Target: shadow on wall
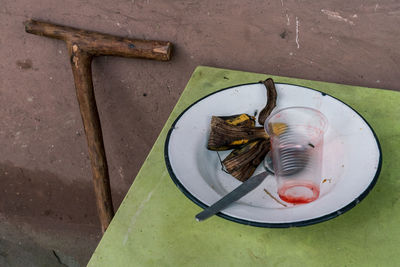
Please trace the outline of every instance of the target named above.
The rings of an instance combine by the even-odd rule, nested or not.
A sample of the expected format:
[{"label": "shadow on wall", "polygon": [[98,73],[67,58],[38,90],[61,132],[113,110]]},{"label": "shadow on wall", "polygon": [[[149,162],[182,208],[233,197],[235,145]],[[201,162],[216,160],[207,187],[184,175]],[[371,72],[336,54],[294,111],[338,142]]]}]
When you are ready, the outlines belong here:
[{"label": "shadow on wall", "polygon": [[66,180],[48,171],[36,170],[30,170],[18,167],[8,162],[4,163],[0,163],[0,213],[4,216],[32,217],[56,220],[65,223],[87,224],[100,226],[97,215],[94,196],[93,187],[91,183],[83,181],[79,182],[65,183]]}]

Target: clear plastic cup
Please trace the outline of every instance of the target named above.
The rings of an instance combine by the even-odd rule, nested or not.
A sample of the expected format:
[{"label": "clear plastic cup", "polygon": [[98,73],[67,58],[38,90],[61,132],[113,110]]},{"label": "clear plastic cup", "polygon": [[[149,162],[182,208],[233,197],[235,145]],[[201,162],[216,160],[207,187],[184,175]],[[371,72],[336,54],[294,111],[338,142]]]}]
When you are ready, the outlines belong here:
[{"label": "clear plastic cup", "polygon": [[289,107],[270,114],[265,123],[265,129],[270,137],[273,167],[278,187],[278,194],[281,199],[286,202],[296,204],[308,203],[317,199],[319,196],[322,171],[322,157],[324,134],[327,128],[328,123],[326,117],[318,110],[306,107]]}]

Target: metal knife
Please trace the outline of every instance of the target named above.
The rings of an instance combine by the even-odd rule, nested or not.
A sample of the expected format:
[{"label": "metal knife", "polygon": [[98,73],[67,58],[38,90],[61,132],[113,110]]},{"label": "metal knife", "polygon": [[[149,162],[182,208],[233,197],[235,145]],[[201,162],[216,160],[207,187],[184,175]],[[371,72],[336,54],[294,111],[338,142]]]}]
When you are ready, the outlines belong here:
[{"label": "metal knife", "polygon": [[206,208],[201,212],[195,216],[197,221],[202,221],[214,215],[220,211],[224,209],[232,203],[238,200],[253,190],[261,184],[264,180],[271,172],[266,171],[261,173],[250,178],[218,201],[209,207]]}]

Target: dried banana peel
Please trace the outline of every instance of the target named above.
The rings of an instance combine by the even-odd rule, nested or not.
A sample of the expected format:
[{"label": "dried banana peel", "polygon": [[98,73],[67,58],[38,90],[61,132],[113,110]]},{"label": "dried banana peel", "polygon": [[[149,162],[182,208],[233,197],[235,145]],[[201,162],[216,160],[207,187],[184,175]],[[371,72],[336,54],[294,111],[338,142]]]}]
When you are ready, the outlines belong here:
[{"label": "dried banana peel", "polygon": [[[265,132],[264,127],[255,127],[255,117],[245,114],[240,114],[231,116],[221,117],[213,116],[211,120],[211,129],[208,142],[208,149],[217,151],[234,149],[222,162],[227,172],[240,181],[246,181],[254,172],[257,167],[264,159],[270,148],[269,135]],[[263,126],[267,117],[269,116],[276,105],[277,94],[273,79],[268,79],[262,82],[265,86],[267,91],[267,101],[266,105],[260,113],[257,121]],[[279,132],[282,133],[287,130],[286,125],[274,125],[273,133]]]},{"label": "dried banana peel", "polygon": [[227,171],[229,173],[237,179],[241,181],[246,181],[254,172],[258,165],[262,162],[266,155],[269,150],[270,145],[269,140],[258,140],[250,143],[242,148],[233,150],[222,162],[222,163]]},{"label": "dried banana peel", "polygon": [[225,116],[219,117],[229,124],[236,126],[242,126],[255,127],[255,117],[247,114],[238,114],[240,115]]},{"label": "dried banana peel", "polygon": [[208,142],[208,149],[218,151],[232,149],[237,148],[252,141],[260,139],[268,139],[268,135],[265,131],[263,127],[255,127],[255,122],[254,118],[246,114],[239,115],[227,117],[221,117],[213,116],[211,122],[211,129]]},{"label": "dried banana peel", "polygon": [[260,113],[259,115],[258,122],[262,125],[264,125],[265,121],[275,107],[277,98],[277,93],[273,79],[269,78],[267,80],[263,81],[262,82],[266,88],[267,92],[267,101],[266,105]]},{"label": "dried banana peel", "polygon": [[273,123],[275,124],[270,124],[268,125],[269,131],[272,131],[272,133],[278,136],[282,134],[287,131],[288,127],[288,125],[284,123]]}]

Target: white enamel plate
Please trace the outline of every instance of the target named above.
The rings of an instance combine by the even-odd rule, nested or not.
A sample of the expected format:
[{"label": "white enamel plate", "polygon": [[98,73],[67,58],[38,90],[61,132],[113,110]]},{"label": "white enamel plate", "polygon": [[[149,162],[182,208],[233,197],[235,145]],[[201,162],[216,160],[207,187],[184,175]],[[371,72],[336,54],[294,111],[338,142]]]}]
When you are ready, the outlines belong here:
[{"label": "white enamel plate", "polygon": [[[312,89],[288,84],[276,84],[277,94],[277,106],[275,110],[293,106],[301,106],[314,108],[319,110],[327,117],[329,126],[325,136],[323,156],[323,174],[321,178],[321,190],[320,197],[315,201],[308,204],[283,206],[264,192],[264,188],[278,199],[275,178],[271,175],[256,189],[218,214],[222,217],[240,223],[264,227],[284,227],[308,225],[324,221],[335,217],[351,209],[365,197],[376,183],[381,167],[381,153],[378,139],[369,125],[357,112],[347,105],[333,97]],[[167,167],[172,179],[181,191],[190,199],[201,207],[210,206],[241,183],[222,170],[220,161],[217,152],[206,149],[210,127],[211,116],[225,116],[244,113],[253,115],[264,107],[266,102],[266,90],[263,84],[255,83],[226,88],[209,95],[194,103],[178,117],[169,131],[165,145],[165,158]],[[230,151],[224,151],[218,153],[222,159],[228,155]],[[259,166],[255,173],[263,172],[263,167]]]}]

